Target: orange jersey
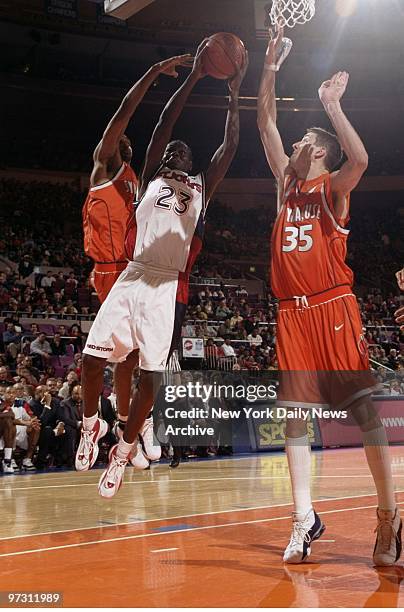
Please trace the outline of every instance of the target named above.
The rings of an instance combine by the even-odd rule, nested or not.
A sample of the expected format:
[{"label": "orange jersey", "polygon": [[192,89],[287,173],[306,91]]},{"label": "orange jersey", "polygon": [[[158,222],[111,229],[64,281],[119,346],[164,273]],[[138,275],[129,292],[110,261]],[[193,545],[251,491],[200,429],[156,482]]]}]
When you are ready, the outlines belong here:
[{"label": "orange jersey", "polygon": [[271,241],[272,254],[271,273],[271,284],[274,295],[280,299],[286,299],[298,296],[312,295],[342,285],[352,286],[353,280],[352,270],[345,264],[349,231],[340,225],[336,216],[332,196],[330,174],[326,173],[310,181],[299,180],[295,177],[288,177],[285,184],[285,191],[274,226]]},{"label": "orange jersey", "polygon": [[127,226],[130,217],[133,212],[133,206],[138,181],[135,172],[127,163],[123,162],[122,166],[113,179],[101,185],[90,188],[83,210],[84,249],[86,254],[96,262],[101,263],[126,262],[124,243]]}]

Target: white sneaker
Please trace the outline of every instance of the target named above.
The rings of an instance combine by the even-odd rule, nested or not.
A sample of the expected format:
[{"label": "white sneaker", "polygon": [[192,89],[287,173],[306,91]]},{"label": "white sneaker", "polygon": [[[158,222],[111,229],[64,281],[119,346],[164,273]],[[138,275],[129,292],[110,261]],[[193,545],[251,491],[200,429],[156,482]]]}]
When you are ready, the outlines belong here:
[{"label": "white sneaker", "polygon": [[97,459],[99,451],[98,442],[108,431],[108,427],[107,422],[101,419],[97,419],[96,423],[91,431],[89,431],[82,429],[81,436],[75,459],[75,467],[77,471],[85,471],[89,469],[93,466]]},{"label": "white sneaker", "polygon": [[307,560],[311,553],[311,543],[321,537],[325,527],[320,518],[312,508],[303,518],[295,513],[292,514],[293,522],[293,527],[290,541],[285,551],[283,559],[284,563],[296,564],[301,563]]},{"label": "white sneaker", "polygon": [[32,471],[36,469],[30,458],[25,458],[22,463],[23,468],[28,471]]},{"label": "white sneaker", "polygon": [[161,447],[158,443],[158,441],[155,445],[155,440],[153,428],[153,417],[149,417],[151,418],[146,419],[144,424],[139,433],[139,438],[143,448],[144,453],[150,461],[158,461],[161,457]]},{"label": "white sneaker", "polygon": [[14,469],[11,462],[3,460],[2,465],[4,474],[14,474]]},{"label": "white sneaker", "polygon": [[118,444],[117,444],[111,448],[109,455],[109,463],[106,469],[101,476],[98,487],[99,494],[103,497],[108,498],[112,498],[117,493],[121,486],[124,473],[128,460],[127,458],[123,460],[117,457],[116,452],[117,452]]},{"label": "white sneaker", "polygon": [[375,530],[377,534],[375,546],[373,555],[373,559],[375,566],[390,566],[395,564],[400,557],[402,546],[401,540],[402,526],[402,522],[400,517],[399,508],[397,507],[394,513],[391,511],[385,511],[377,509],[378,524]]},{"label": "white sneaker", "polygon": [[18,469],[18,464],[16,462],[14,458],[12,458],[11,461],[11,466],[14,470],[18,470],[19,468]]},{"label": "white sneaker", "polygon": [[133,451],[129,454],[129,463],[134,467],[139,470],[144,470],[148,468],[150,464],[149,460],[146,457],[142,449],[142,446],[139,441],[134,447]]}]

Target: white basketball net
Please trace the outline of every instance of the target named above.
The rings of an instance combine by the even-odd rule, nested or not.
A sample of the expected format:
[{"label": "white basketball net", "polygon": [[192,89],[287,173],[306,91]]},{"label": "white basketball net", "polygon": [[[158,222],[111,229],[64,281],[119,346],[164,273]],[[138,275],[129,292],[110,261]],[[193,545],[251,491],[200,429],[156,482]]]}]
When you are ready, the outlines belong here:
[{"label": "white basketball net", "polygon": [[292,28],[297,24],[303,24],[312,19],[315,13],[315,0],[273,0],[272,7],[269,15],[273,26],[286,27]]}]

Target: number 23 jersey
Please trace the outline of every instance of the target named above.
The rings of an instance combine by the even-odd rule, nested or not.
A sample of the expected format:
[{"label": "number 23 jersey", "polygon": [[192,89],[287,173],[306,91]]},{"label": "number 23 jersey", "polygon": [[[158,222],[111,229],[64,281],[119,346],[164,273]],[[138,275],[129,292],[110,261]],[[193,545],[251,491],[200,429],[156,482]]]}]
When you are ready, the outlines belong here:
[{"label": "number 23 jersey", "polygon": [[194,261],[197,253],[200,249],[206,209],[204,175],[200,174],[192,176],[180,171],[163,168],[149,183],[143,196],[138,203],[136,207],[134,222],[136,226],[136,234],[128,232],[126,246],[129,251],[132,259],[147,266],[152,265],[179,271],[184,273],[190,265],[190,260]]},{"label": "number 23 jersey", "polygon": [[[330,174],[326,173],[310,181],[299,180],[294,176],[286,178],[284,194],[274,226],[271,239],[271,279],[272,291],[277,298],[284,299],[315,294],[340,285],[353,285],[353,273],[346,263],[348,230],[343,227],[336,218],[332,195]],[[349,206],[349,195],[345,205]]]}]

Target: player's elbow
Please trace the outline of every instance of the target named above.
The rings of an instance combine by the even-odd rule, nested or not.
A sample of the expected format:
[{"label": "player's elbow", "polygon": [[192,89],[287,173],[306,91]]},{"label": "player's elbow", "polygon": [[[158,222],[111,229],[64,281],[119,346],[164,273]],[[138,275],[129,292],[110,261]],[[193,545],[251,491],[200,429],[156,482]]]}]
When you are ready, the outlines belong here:
[{"label": "player's elbow", "polygon": [[365,152],[363,155],[363,156],[360,161],[360,166],[364,173],[368,167],[369,163],[369,158],[367,153]]},{"label": "player's elbow", "polygon": [[368,167],[369,159],[368,155],[365,150],[350,160],[352,165],[356,170],[361,172],[365,172]]}]

